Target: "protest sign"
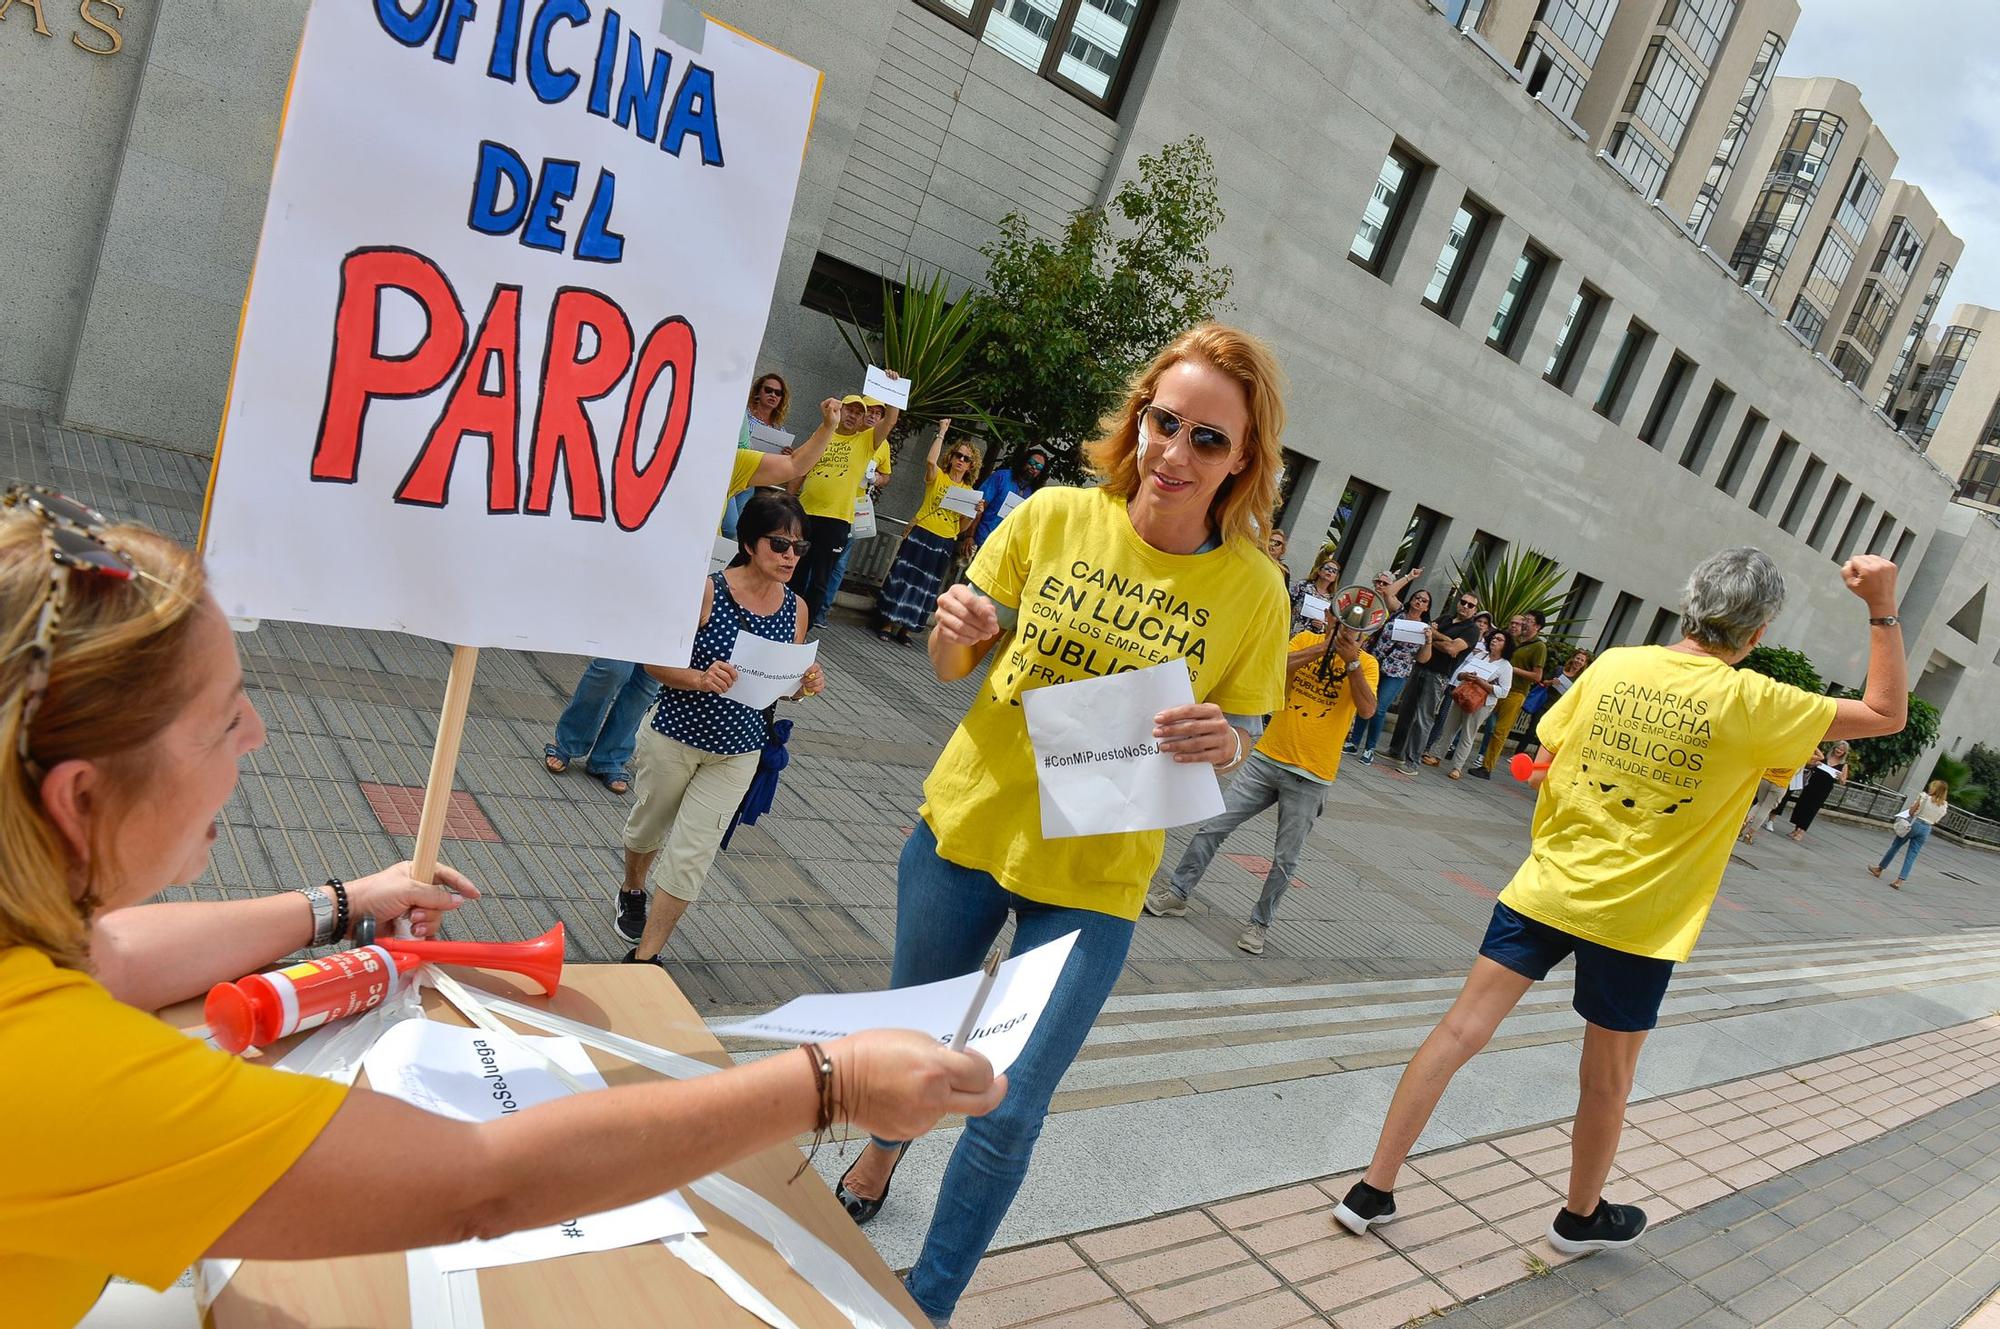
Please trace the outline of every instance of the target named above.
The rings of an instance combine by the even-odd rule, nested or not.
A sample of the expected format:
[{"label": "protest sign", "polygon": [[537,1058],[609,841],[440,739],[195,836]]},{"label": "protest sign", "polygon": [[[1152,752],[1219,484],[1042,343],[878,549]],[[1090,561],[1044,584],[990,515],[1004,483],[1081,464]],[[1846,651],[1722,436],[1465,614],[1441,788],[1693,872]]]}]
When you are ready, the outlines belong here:
[{"label": "protest sign", "polygon": [[984,498],[979,490],[950,484],[940,497],[939,504],[945,509],[967,517],[974,516]]},{"label": "protest sign", "polygon": [[407,631],[453,642],[684,664],[696,623],[703,550],[716,526],[793,202],[819,74],[796,60],[711,21],[698,55],[661,35],[662,0],[631,0],[616,8],[578,4],[346,3],[312,4],[295,68],[211,486],[204,542],[217,594],[229,614]]},{"label": "protest sign", "polygon": [[914,385],[910,379],[900,377],[891,378],[883,368],[871,364],[867,368],[864,381],[863,394],[901,410],[907,408],[909,394]]},{"label": "protest sign", "polygon": [[1037,770],[1043,836],[1049,838],[1168,828],[1203,820],[1224,810],[1218,780],[1211,764],[1176,762],[1153,738],[1154,716],[1167,708],[1194,704],[1187,661],[1177,658],[1149,668],[1029,690],[1021,696]]},{"label": "protest sign", "polygon": [[[979,990],[982,974],[977,973],[906,988],[878,992],[803,996],[757,1018],[712,1027],[717,1035],[761,1038],[790,1043],[825,1041],[870,1029],[911,1029],[950,1045]],[[1050,997],[1078,934],[1073,932],[1002,963],[989,992],[976,1015],[965,1047],[987,1057],[997,1074],[1006,1070],[1023,1049]]]},{"label": "protest sign", "polygon": [[1422,645],[1429,637],[1429,625],[1421,619],[1409,618],[1396,618],[1389,621],[1389,635],[1391,641],[1400,644]]},{"label": "protest sign", "polygon": [[747,437],[750,446],[765,453],[783,453],[794,445],[795,434],[752,420],[747,427]]},{"label": "protest sign", "polygon": [[803,675],[815,661],[818,643],[814,641],[798,644],[775,641],[738,629],[728,662],[737,670],[737,679],[722,696],[756,710],[761,710],[781,698],[797,692]]},{"label": "protest sign", "polygon": [[[371,1088],[425,1110],[469,1122],[490,1121],[571,1093],[537,1058],[510,1039],[496,1039],[482,1031],[420,1019],[402,1021],[390,1027],[362,1059]],[[623,1207],[486,1240],[475,1239],[429,1250],[443,1269],[476,1269],[610,1249],[703,1230],[700,1220],[676,1191]],[[583,1046],[571,1037],[521,1039],[590,1090],[607,1087]]]},{"label": "protest sign", "polygon": [[1330,606],[1330,600],[1308,592],[1301,597],[1300,616],[1312,622],[1324,623]]},{"label": "protest sign", "polygon": [[999,510],[1002,520],[1024,501],[1024,496],[1018,492],[1009,492],[1001,504]]}]

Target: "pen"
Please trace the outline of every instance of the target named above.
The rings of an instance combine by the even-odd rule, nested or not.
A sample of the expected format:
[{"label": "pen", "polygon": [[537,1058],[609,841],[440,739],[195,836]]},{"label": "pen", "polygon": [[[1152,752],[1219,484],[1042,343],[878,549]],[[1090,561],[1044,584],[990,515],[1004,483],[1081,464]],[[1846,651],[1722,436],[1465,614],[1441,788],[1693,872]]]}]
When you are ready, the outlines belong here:
[{"label": "pen", "polygon": [[964,1050],[966,1042],[972,1033],[978,1017],[990,994],[996,978],[1000,961],[997,948],[988,957],[982,968],[981,978],[973,998],[957,1031],[951,1046],[956,1050]]}]

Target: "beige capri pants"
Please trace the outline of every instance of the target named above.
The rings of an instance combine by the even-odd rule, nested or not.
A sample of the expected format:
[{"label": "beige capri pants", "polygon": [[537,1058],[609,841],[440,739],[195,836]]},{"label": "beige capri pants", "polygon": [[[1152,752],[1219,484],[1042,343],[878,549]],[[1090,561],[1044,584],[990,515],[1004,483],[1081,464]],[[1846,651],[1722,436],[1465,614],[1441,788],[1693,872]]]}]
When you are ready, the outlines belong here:
[{"label": "beige capri pants", "polygon": [[757,770],[760,751],[721,755],[683,744],[660,733],[650,722],[642,722],[633,760],[635,801],[621,836],[624,846],[631,853],[659,853],[649,876],[653,888],[690,903],[698,899],[722,836]]}]

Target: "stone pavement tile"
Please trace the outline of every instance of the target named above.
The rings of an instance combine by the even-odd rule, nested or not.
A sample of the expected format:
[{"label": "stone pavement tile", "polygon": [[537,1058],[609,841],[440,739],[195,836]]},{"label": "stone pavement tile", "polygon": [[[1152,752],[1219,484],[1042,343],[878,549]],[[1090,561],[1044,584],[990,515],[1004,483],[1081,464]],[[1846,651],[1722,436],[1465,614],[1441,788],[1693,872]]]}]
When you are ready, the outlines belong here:
[{"label": "stone pavement tile", "polygon": [[1714,1302],[1693,1285],[1681,1284],[1660,1297],[1623,1313],[1627,1321],[1654,1329],[1678,1329],[1682,1326],[1699,1324],[1708,1329],[1724,1329],[1731,1323],[1742,1323],[1725,1311],[1720,1311]]},{"label": "stone pavement tile", "polygon": [[1192,1277],[1246,1261],[1247,1254],[1236,1241],[1224,1234],[1215,1237],[1116,1262],[1098,1264],[1098,1271],[1122,1292],[1128,1295],[1182,1281]]},{"label": "stone pavement tile", "polygon": [[[1291,1290],[1280,1290],[1256,1297],[1236,1305],[1172,1322],[1179,1329],[1282,1329],[1319,1319],[1313,1307]],[[1133,1323],[1140,1323],[1135,1315]]]},{"label": "stone pavement tile", "polygon": [[1491,1144],[1477,1143],[1412,1159],[1409,1165],[1427,1178],[1436,1181],[1501,1162],[1504,1157]]},{"label": "stone pavement tile", "polygon": [[1311,1184],[1301,1184],[1218,1204],[1207,1206],[1207,1213],[1226,1228],[1241,1229],[1276,1218],[1294,1214],[1307,1210],[1328,1207],[1325,1195]]},{"label": "stone pavement tile", "polygon": [[1513,1246],[1512,1241],[1505,1235],[1491,1228],[1478,1227],[1421,1247],[1403,1249],[1404,1256],[1427,1273],[1434,1275],[1471,1263]]},{"label": "stone pavement tile", "polygon": [[1549,1208],[1561,1202],[1563,1193],[1548,1182],[1537,1178],[1469,1200],[1464,1205],[1489,1223],[1496,1223],[1524,1212]]},{"label": "stone pavement tile", "polygon": [[1280,1286],[1277,1279],[1264,1265],[1246,1262],[1167,1286],[1150,1289],[1132,1296],[1131,1301],[1145,1316],[1156,1322],[1167,1323],[1268,1292]]},{"label": "stone pavement tile", "polygon": [[1324,1204],[1322,1208],[1289,1215],[1235,1231],[1236,1238],[1255,1253],[1267,1256],[1325,1238],[1335,1230],[1355,1241],[1344,1229],[1339,1229],[1333,1217],[1331,1204]]},{"label": "stone pavement tile", "polygon": [[1091,1269],[1077,1269],[1029,1282],[1016,1284],[961,1300],[952,1320],[957,1329],[1007,1329],[1042,1317],[1118,1300],[1116,1291]]},{"label": "stone pavement tile", "polygon": [[1378,1235],[1385,1242],[1399,1249],[1406,1249],[1438,1240],[1481,1224],[1480,1217],[1461,1205],[1451,1204],[1432,1211],[1371,1229],[1371,1236]]},{"label": "stone pavement tile", "polygon": [[[1486,1259],[1444,1271],[1436,1275],[1438,1282],[1451,1291],[1458,1300],[1465,1301],[1482,1296],[1496,1289],[1518,1281],[1525,1276],[1535,1276],[1535,1266],[1530,1258],[1531,1253],[1519,1247],[1511,1247]],[[1544,1260],[1545,1267],[1554,1268]]]},{"label": "stone pavement tile", "polygon": [[1527,1170],[1512,1160],[1502,1160],[1490,1165],[1442,1177],[1438,1182],[1441,1188],[1456,1199],[1464,1201],[1514,1186],[1534,1179]]},{"label": "stone pavement tile", "polygon": [[1391,1252],[1369,1260],[1353,1263],[1326,1277],[1300,1284],[1298,1290],[1322,1311],[1334,1311],[1409,1284],[1430,1282],[1419,1269],[1401,1255]]},{"label": "stone pavement tile", "polygon": [[1200,1210],[1190,1210],[1155,1219],[1089,1233],[1072,1238],[1073,1244],[1088,1258],[1100,1264],[1218,1234],[1222,1229]]},{"label": "stone pavement tile", "polygon": [[[1111,1300],[1029,1321],[1030,1329],[1144,1329],[1145,1321],[1129,1304],[1119,1300]],[[953,1324],[964,1323],[962,1316],[955,1316]]]},{"label": "stone pavement tile", "polygon": [[1333,1318],[1339,1329],[1393,1329],[1444,1314],[1456,1300],[1448,1290],[1435,1283],[1427,1282],[1398,1290],[1342,1310]]},{"label": "stone pavement tile", "polygon": [[1067,1241],[1043,1243],[985,1257],[968,1284],[964,1295],[969,1296],[1083,1267],[1082,1257]]},{"label": "stone pavement tile", "polygon": [[1665,1198],[1672,1202],[1682,1213],[1695,1208],[1731,1192],[1728,1183],[1711,1177],[1705,1177],[1679,1186],[1669,1188],[1663,1192]]},{"label": "stone pavement tile", "polygon": [[1384,1253],[1382,1245],[1367,1238],[1356,1238],[1341,1228],[1333,1236],[1320,1239],[1268,1256],[1264,1262],[1283,1278],[1293,1284],[1303,1284],[1364,1261],[1378,1258]]}]

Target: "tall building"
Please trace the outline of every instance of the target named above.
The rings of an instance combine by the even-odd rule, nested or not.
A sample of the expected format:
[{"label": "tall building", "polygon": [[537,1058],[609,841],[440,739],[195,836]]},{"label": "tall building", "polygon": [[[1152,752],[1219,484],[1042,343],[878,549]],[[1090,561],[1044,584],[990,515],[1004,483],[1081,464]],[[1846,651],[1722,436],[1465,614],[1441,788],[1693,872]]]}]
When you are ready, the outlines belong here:
[{"label": "tall building", "polygon": [[[1808,652],[1828,679],[1861,684],[1868,637],[1836,564],[1858,550],[1890,555],[1904,568],[1906,638],[1916,692],[1943,710],[1943,747],[2000,739],[2000,620],[1985,626],[1979,589],[2000,577],[2000,519],[1952,500],[1960,484],[1889,423],[1939,380],[1924,338],[1960,247],[1896,164],[1851,84],[1775,74],[1799,10],[1793,0],[1318,0],[789,0],[709,0],[711,13],[827,70],[760,359],[811,400],[857,381],[835,320],[914,268],[968,292],[984,280],[984,247],[1010,212],[1044,235],[1107,196],[1160,146],[1200,135],[1212,153],[1225,220],[1209,247],[1235,274],[1227,316],[1267,338],[1290,374],[1285,525],[1301,550],[1331,537],[1354,572],[1421,563],[1435,591],[1470,554],[1531,547],[1559,561],[1584,646],[1671,640],[1686,570],[1718,546],[1754,543],[1774,555],[1791,590],[1770,639]],[[0,232],[0,396],[96,429],[204,450],[212,440],[303,0],[215,0],[203,5],[133,6],[122,59],[8,44],[18,25],[0,21],[0,87],[23,88],[34,131],[0,143],[16,193],[12,227]],[[885,515],[913,511],[921,467],[898,467]],[[1946,406],[1979,413],[1965,367]]]},{"label": "tall building", "polygon": [[1962,303],[1954,309],[1947,324],[1923,346],[1917,358],[1918,371],[1904,397],[1902,429],[1942,471],[1956,480],[1958,500],[1990,512],[2000,512],[2000,311]]}]

